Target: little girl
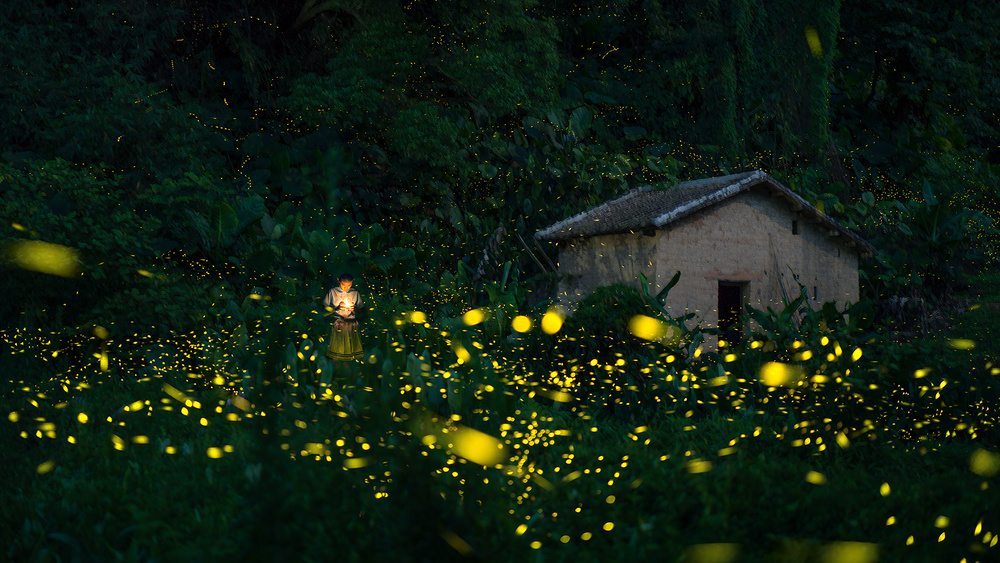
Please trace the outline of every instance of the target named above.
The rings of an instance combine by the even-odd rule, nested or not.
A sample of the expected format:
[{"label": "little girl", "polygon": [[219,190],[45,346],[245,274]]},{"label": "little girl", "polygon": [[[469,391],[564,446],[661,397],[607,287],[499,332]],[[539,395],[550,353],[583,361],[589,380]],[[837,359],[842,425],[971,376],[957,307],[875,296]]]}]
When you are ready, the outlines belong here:
[{"label": "little girl", "polygon": [[359,293],[352,289],[353,281],[353,274],[345,273],[338,277],[339,286],[332,288],[325,297],[323,301],[323,313],[325,317],[332,316],[334,320],[329,345],[326,356],[335,362],[348,362],[362,358],[362,349],[356,314],[363,306]]}]

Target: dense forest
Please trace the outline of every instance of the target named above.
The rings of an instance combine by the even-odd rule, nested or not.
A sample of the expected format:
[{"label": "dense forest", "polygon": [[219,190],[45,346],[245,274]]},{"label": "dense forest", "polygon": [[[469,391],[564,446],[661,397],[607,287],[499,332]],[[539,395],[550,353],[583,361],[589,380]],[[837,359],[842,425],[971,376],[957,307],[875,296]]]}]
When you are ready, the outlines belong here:
[{"label": "dense forest", "polygon": [[[760,168],[885,249],[866,280],[875,294],[906,293],[916,277],[935,278],[940,256],[956,256],[951,244],[976,226],[977,250],[991,253],[986,217],[959,213],[968,208],[995,218],[999,73],[992,58],[998,42],[992,24],[998,15],[991,3],[835,2],[613,2],[562,4],[539,2],[183,2],[10,2],[4,7],[1,132],[4,239],[35,238],[79,249],[81,279],[34,284],[33,273],[5,273],[3,325],[48,331],[92,323],[187,328],[192,310],[218,315],[219,298],[206,289],[219,283],[231,301],[259,286],[272,294],[312,295],[341,270],[352,270],[420,299],[460,272],[460,261],[475,269],[486,242],[500,227],[527,240],[540,227],[636,186]],[[519,280],[544,273],[514,236],[507,236],[493,265],[511,260]],[[885,200],[920,201],[926,184],[938,195],[937,225],[922,225],[917,208],[879,207]],[[899,220],[918,233],[901,243]],[[181,267],[197,277],[167,275]]]},{"label": "dense forest", "polygon": [[[968,275],[994,269],[1000,237],[1000,67],[1000,9],[993,0],[579,0],[162,0],[9,0],[0,5],[0,336],[4,413],[15,429],[3,463],[41,454],[25,424],[25,392],[66,397],[33,418],[44,426],[70,404],[101,422],[110,412],[70,398],[104,378],[110,402],[131,403],[137,379],[175,368],[181,379],[155,386],[182,403],[199,394],[247,392],[258,410],[283,402],[300,383],[384,393],[390,373],[428,373],[440,352],[480,369],[467,347],[493,353],[489,387],[518,386],[477,412],[532,412],[519,401],[541,398],[540,412],[561,406],[568,385],[538,388],[543,356],[589,360],[628,334],[627,323],[590,341],[528,342],[511,320],[530,317],[552,339],[562,326],[587,331],[588,319],[553,317],[556,248],[534,241],[535,231],[632,189],[760,168],[872,243],[880,251],[861,265],[862,298],[872,306],[902,297],[932,307],[968,289]],[[367,354],[348,383],[308,354],[325,332],[318,303],[340,273],[350,271],[371,307],[364,333]],[[797,300],[786,313],[757,314],[769,337],[799,349],[809,326],[842,329],[841,342],[873,346],[871,373],[915,372],[940,348],[854,335],[865,315],[852,314],[849,324],[827,308],[790,326]],[[578,396],[609,408],[555,410],[588,419],[606,415],[634,441],[662,398],[638,378],[614,389],[584,388]],[[22,539],[0,535],[22,555],[54,539],[65,545],[38,559],[82,552],[181,557],[119,535],[101,545],[37,532],[52,521],[5,513]],[[469,556],[477,534],[453,495],[419,497],[442,513],[433,545],[411,537],[413,544]],[[913,413],[873,417],[860,402],[826,438],[828,444],[878,423],[909,440],[955,437],[955,427],[896,424]],[[374,444],[393,422],[371,429],[362,398],[336,395],[341,414]],[[467,403],[424,398],[437,414],[470,418],[471,396],[441,378],[436,385]],[[960,389],[937,382],[937,399],[971,408],[990,396],[978,382]],[[401,446],[392,468],[412,467],[409,487],[446,491],[417,469],[431,463]],[[613,301],[631,313],[652,314],[653,296],[636,291]],[[851,399],[821,395],[812,414],[827,421]],[[692,561],[731,561],[724,546],[687,554]],[[370,479],[346,484],[354,503],[371,497]],[[474,490],[480,505],[511,500],[484,485]],[[985,431],[994,415],[979,406],[968,423]],[[695,329],[687,338],[690,370],[700,370]],[[993,476],[999,463],[980,448],[981,472]],[[318,374],[286,383],[296,361]],[[758,369],[776,346],[747,349]],[[185,533],[204,545],[210,532],[192,521]],[[288,517],[294,508],[268,496],[268,509]],[[535,549],[560,541],[558,532],[538,533]],[[779,419],[805,403],[775,401]],[[892,384],[877,380],[891,403],[900,400]],[[359,524],[381,522],[388,512],[373,510]],[[32,496],[22,491],[11,507],[28,507]],[[47,476],[42,463],[19,483]],[[515,505],[537,501],[534,493],[518,492]],[[471,425],[497,436],[488,417]],[[828,346],[829,333],[815,332],[815,347]],[[319,512],[297,488],[289,496]],[[915,329],[901,317],[893,335]],[[548,520],[532,515],[529,535]],[[690,412],[704,417],[705,395]],[[642,397],[618,409],[628,391]],[[645,342],[623,347],[641,356]],[[912,384],[899,383],[900,393],[917,393]],[[496,508],[513,531],[515,518]],[[417,508],[393,507],[417,519]],[[684,422],[661,423],[680,433]],[[544,483],[538,472],[523,483]],[[487,321],[468,322],[477,310]]]}]

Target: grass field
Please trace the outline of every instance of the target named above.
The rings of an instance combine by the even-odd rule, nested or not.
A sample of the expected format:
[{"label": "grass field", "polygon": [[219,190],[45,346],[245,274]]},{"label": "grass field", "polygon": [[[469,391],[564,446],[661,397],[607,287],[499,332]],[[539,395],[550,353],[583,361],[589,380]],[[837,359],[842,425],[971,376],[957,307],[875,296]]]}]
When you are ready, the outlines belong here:
[{"label": "grass field", "polygon": [[[649,372],[630,369],[636,358],[552,358],[551,369],[561,379],[590,372],[622,386],[620,394],[575,396],[570,388],[545,387],[520,365],[518,355],[554,344],[536,331],[513,345],[486,342],[479,326],[438,331],[410,322],[347,376],[306,386],[286,377],[265,378],[247,389],[250,403],[231,399],[229,383],[170,369],[137,376],[114,369],[65,373],[23,354],[5,357],[15,371],[3,394],[0,442],[4,484],[0,515],[0,556],[19,561],[107,560],[207,561],[229,556],[252,560],[539,561],[658,559],[724,563],[731,561],[995,561],[999,529],[996,386],[990,384],[994,318],[985,306],[963,313],[942,343],[853,348],[846,340],[764,345],[743,350],[754,362],[723,358],[699,364],[645,347]],[[291,372],[310,372],[319,365],[300,336],[289,348],[268,352]],[[765,385],[761,361],[791,372],[817,376]],[[623,415],[593,401],[631,400],[647,405]],[[997,294],[997,276],[978,278],[983,301]],[[643,387],[634,384],[636,373],[649,375]],[[973,349],[946,343],[975,341]]]},{"label": "grass field", "polygon": [[957,317],[951,334],[957,337],[965,337],[977,341],[975,356],[997,364],[1000,359],[1000,326],[1000,273],[989,273],[970,277],[971,289],[961,296],[972,301],[969,309]]}]

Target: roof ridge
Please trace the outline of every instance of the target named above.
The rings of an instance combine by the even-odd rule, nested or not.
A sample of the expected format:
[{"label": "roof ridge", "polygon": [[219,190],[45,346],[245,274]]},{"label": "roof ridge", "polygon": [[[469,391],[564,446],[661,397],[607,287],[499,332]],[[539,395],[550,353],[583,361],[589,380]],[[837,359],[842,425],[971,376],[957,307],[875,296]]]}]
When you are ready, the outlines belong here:
[{"label": "roof ridge", "polygon": [[665,224],[670,222],[712,202],[726,199],[748,188],[758,180],[764,180],[766,175],[763,171],[756,170],[751,172],[741,179],[734,183],[725,184],[720,188],[701,197],[690,201],[666,213],[660,215],[653,219],[653,224],[658,228]]},{"label": "roof ridge", "polygon": [[802,205],[804,209],[810,210],[818,219],[834,229],[847,236],[873,255],[877,254],[877,249],[859,234],[852,231],[852,230],[810,203],[802,196],[772,178],[770,182],[788,197]]},{"label": "roof ridge", "polygon": [[634,188],[620,196],[558,222],[544,230],[536,232],[534,236],[538,239],[560,231],[567,226],[576,221],[584,219],[589,215],[592,215],[609,207],[613,204],[623,201],[640,193],[652,191],[652,186],[648,185]]},{"label": "roof ridge", "polygon": [[[802,197],[762,170],[753,170],[717,177],[692,180],[664,187],[647,185],[635,188],[620,196],[577,214],[535,233],[535,239],[558,241],[618,232],[642,230],[651,227],[658,229],[668,228],[669,224],[759,185],[764,185],[778,194],[795,210],[815,218],[832,231],[828,234],[838,234],[846,236],[850,244],[859,246],[863,253],[876,253],[874,247],[860,236],[817,208]],[[658,213],[655,208],[661,205],[670,211]],[[645,197],[639,198],[642,194],[664,194]]]}]

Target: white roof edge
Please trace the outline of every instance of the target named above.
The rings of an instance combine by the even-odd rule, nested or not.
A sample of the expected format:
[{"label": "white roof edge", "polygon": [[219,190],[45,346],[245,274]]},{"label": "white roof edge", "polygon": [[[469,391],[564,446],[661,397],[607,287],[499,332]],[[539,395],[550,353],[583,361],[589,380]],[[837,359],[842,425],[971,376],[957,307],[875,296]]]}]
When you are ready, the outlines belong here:
[{"label": "white roof edge", "polygon": [[757,181],[765,179],[767,176],[763,171],[756,170],[743,179],[719,189],[704,196],[691,201],[653,219],[654,225],[658,228],[702,206],[707,202],[726,199],[738,193]]},{"label": "white roof edge", "polygon": [[866,240],[859,235],[852,232],[838,221],[817,208],[802,197],[776,180],[762,173],[765,179],[775,186],[787,197],[802,205],[804,209],[809,209],[813,213],[822,221],[839,233],[847,236],[851,245],[856,244],[873,254],[877,253],[877,249]]},{"label": "white roof edge", "polygon": [[634,195],[651,190],[653,186],[642,186],[633,189],[619,197],[605,202],[597,206],[560,221],[545,229],[536,232],[533,238],[541,240],[543,238],[560,232],[573,222],[586,218],[589,215],[610,206],[610,205],[634,196]]},{"label": "white roof edge", "polygon": [[658,217],[652,221],[658,229],[708,202],[721,201],[759,182],[767,182],[780,191],[785,197],[794,201],[799,204],[805,209],[809,209],[826,224],[849,238],[852,243],[860,245],[867,251],[873,253],[877,251],[871,244],[842,225],[837,221],[812,205],[801,196],[783,185],[775,179],[762,171],[757,170],[743,179],[688,203]]},{"label": "white roof edge", "polygon": [[[813,206],[801,196],[791,190],[763,171],[756,170],[751,172],[744,178],[654,218],[652,222],[655,227],[659,228],[708,204],[726,199],[761,182],[766,182],[778,190],[787,198],[810,210],[825,223],[843,234],[870,253],[874,253],[875,249],[871,244],[839,223],[831,217]],[[642,186],[634,189],[621,196],[559,222],[545,229],[536,232],[534,238],[539,240],[561,232],[571,224],[621,201],[640,193],[652,190],[653,186]]]}]

